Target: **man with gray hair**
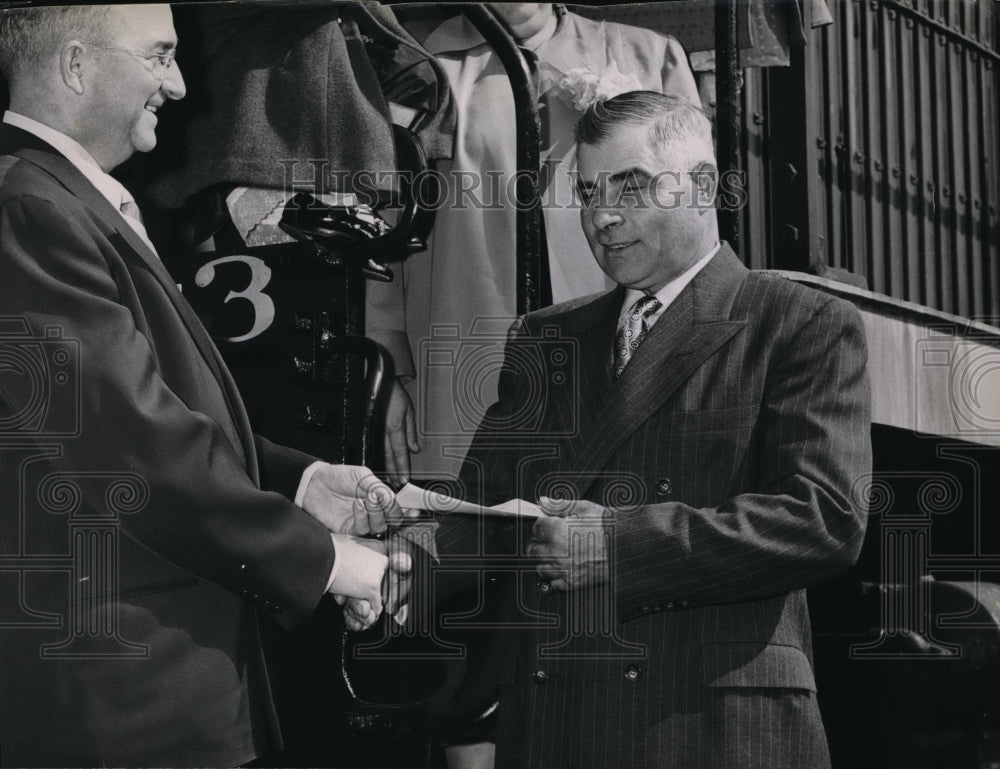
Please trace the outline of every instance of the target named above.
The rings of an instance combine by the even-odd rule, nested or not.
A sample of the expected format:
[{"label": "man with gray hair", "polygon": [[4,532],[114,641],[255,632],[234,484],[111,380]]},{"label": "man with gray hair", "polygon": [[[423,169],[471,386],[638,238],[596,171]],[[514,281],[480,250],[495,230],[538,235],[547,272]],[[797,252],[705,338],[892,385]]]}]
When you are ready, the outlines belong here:
[{"label": "man with gray hair", "polygon": [[513,325],[499,382],[499,397],[480,426],[462,471],[466,495],[491,505],[514,497],[538,501],[543,514],[528,531],[501,519],[444,518],[438,536],[440,557],[508,554],[522,557],[514,645],[504,647],[497,766],[519,768],[817,769],[830,763],[816,698],[805,587],[849,568],[859,555],[867,513],[851,492],[870,467],[869,396],[863,330],[858,312],[846,302],[779,277],[748,271],[719,237],[715,207],[718,178],[708,121],[695,106],[656,92],[630,92],[593,105],[580,120],[578,160],[582,227],[598,264],[618,285],[614,291],[529,313]]},{"label": "man with gray hair", "polygon": [[0,466],[0,758],[4,766],[234,766],[267,755],[281,744],[257,626],[258,613],[290,626],[312,612],[326,593],[350,600],[349,623],[358,628],[397,603],[385,590],[410,568],[405,557],[388,562],[382,544],[356,539],[403,517],[390,490],[365,468],[330,465],[252,435],[242,402],[220,356],[150,244],[134,198],[109,172],[134,154],[154,148],[159,109],[186,93],[175,55],[177,41],[168,5],[18,9],[0,12],[0,66],[9,86],[10,106],[0,127]]}]

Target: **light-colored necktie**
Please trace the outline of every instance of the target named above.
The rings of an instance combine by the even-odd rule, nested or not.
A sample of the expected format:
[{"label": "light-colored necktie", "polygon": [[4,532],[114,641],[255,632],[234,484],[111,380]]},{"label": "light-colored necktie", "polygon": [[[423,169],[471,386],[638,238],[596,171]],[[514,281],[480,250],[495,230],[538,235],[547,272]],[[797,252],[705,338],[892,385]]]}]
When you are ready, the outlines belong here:
[{"label": "light-colored necktie", "polygon": [[662,307],[661,302],[655,296],[643,296],[633,304],[629,311],[622,319],[615,337],[614,364],[614,374],[616,379],[620,377],[626,366],[649,330],[648,319]]},{"label": "light-colored necktie", "polygon": [[144,228],[142,216],[139,208],[134,199],[126,193],[123,193],[120,208],[122,214],[133,222],[138,224]]},{"label": "light-colored necktie", "polygon": [[123,191],[121,203],[119,209],[126,221],[150,248],[156,255],[156,251],[151,241],[145,228],[140,210],[134,199],[129,195],[127,191]]}]

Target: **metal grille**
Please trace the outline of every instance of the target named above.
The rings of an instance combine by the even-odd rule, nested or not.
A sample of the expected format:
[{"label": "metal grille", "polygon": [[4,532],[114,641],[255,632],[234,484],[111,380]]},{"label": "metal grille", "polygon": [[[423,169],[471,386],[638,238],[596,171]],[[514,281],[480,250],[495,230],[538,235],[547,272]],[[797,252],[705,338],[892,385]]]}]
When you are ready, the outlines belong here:
[{"label": "metal grille", "polygon": [[830,4],[836,22],[819,36],[819,45],[806,46],[807,72],[811,72],[821,114],[817,136],[807,138],[818,146],[818,184],[810,185],[820,198],[820,260],[865,275],[872,290],[960,315],[981,318],[1000,318],[1000,236],[997,219],[1000,148],[998,125],[998,16],[1000,5],[994,0],[836,0]]}]

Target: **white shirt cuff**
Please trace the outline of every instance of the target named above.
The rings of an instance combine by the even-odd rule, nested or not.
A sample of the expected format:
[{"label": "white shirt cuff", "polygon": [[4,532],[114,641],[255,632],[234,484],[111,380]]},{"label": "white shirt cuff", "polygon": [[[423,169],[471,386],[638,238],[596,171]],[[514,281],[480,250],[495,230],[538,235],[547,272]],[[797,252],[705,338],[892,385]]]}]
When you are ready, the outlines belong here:
[{"label": "white shirt cuff", "polygon": [[306,468],[301,477],[294,500],[294,504],[299,507],[303,507],[303,502],[306,490],[313,476],[318,469],[328,463],[320,461],[316,461]]}]

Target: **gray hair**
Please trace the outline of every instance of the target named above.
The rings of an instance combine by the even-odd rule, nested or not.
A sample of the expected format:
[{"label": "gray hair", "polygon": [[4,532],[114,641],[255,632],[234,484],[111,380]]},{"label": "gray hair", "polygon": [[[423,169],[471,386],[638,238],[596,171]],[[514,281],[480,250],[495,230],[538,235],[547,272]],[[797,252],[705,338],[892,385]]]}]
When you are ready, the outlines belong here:
[{"label": "gray hair", "polygon": [[700,108],[684,98],[653,91],[630,91],[605,100],[600,100],[591,105],[582,116],[576,126],[576,139],[579,144],[594,145],[614,137],[618,127],[625,125],[649,125],[651,144],[656,147],[667,169],[687,172],[702,162],[716,163],[713,145],[711,124]]},{"label": "gray hair", "polygon": [[110,45],[120,29],[120,23],[111,12],[113,6],[90,6],[69,5],[56,7],[25,7],[0,10],[0,71],[9,79],[20,70],[39,66],[65,42],[74,38],[93,45]]}]

